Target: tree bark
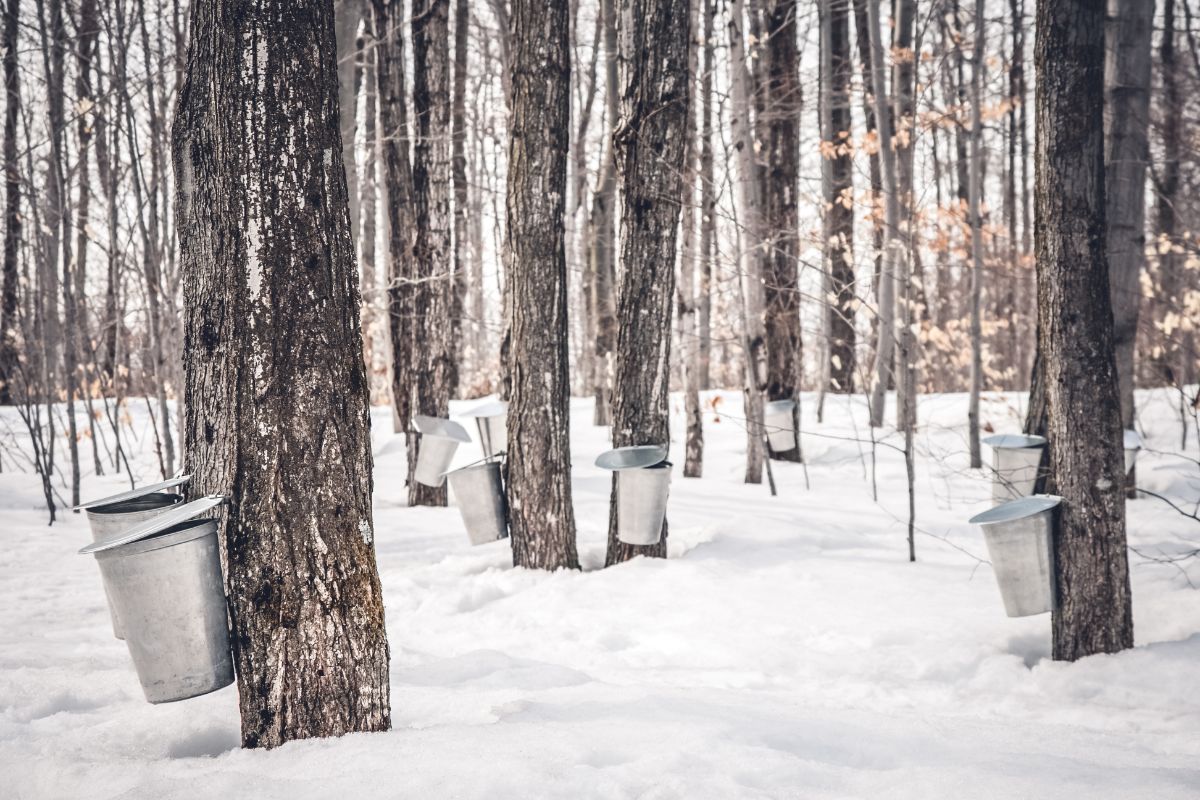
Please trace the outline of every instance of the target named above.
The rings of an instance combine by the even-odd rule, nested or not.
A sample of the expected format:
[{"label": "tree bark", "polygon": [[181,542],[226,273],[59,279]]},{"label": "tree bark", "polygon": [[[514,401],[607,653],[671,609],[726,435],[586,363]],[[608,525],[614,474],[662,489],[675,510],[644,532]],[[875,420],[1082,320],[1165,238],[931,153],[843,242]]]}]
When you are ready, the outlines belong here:
[{"label": "tree bark", "polygon": [[[852,393],[855,387],[854,378],[857,367],[856,350],[855,309],[857,304],[853,241],[854,237],[853,158],[851,146],[852,126],[850,96],[853,67],[849,38],[849,8],[845,3],[826,0],[828,39],[828,131],[825,135],[829,175],[828,190],[825,198],[826,230],[825,250],[828,254],[829,284],[833,300],[826,299],[829,370],[829,390],[838,393]],[[878,154],[873,152],[870,165],[873,191],[879,171]],[[869,48],[864,48],[863,59],[869,59]],[[871,112],[867,121],[872,125],[875,116]],[[864,60],[865,68],[869,76],[869,64]],[[877,233],[880,229],[877,223],[872,223]]]},{"label": "tree bark", "polygon": [[692,0],[702,4],[704,60],[700,91],[701,116],[700,137],[701,222],[699,296],[697,301],[698,351],[698,379],[700,390],[712,389],[711,366],[712,269],[715,252],[716,206],[715,174],[712,141],[713,133],[712,117],[713,77],[716,69],[714,23],[716,12],[715,0]]},{"label": "tree bark", "polygon": [[697,206],[698,151],[695,118],[697,88],[699,43],[696,36],[702,32],[699,20],[700,6],[699,2],[691,7],[688,59],[688,84],[689,98],[685,137],[686,142],[684,199],[677,316],[680,334],[679,348],[684,396],[685,444],[684,477],[701,477],[703,470],[703,418],[700,402],[700,369],[697,318],[696,269],[702,255],[698,252],[701,238],[700,229],[703,210]]},{"label": "tree bark", "polygon": [[608,127],[600,175],[592,205],[591,227],[593,238],[591,272],[591,303],[595,317],[595,339],[593,355],[594,425],[611,425],[611,397],[613,389],[614,349],[616,338],[616,227],[617,177],[616,153],[613,138],[620,112],[618,61],[617,12],[614,0],[600,0],[604,22],[606,123]]},{"label": "tree bark", "polygon": [[767,110],[765,115],[767,162],[765,209],[766,229],[772,233],[765,260],[764,290],[767,367],[767,399],[772,400],[794,400],[795,446],[783,451],[772,451],[771,455],[778,459],[799,462],[802,457],[799,435],[800,392],[803,370],[798,269],[799,227],[797,200],[798,189],[799,129],[802,95],[799,78],[796,20],[798,9],[798,0],[770,0],[765,7],[767,41],[765,50]]},{"label": "tree bark", "polygon": [[512,383],[508,415],[507,490],[514,565],[543,569],[578,568],[570,470],[567,274],[563,225],[570,114],[569,0],[515,0],[511,6],[512,42],[512,103],[510,119],[506,246],[512,297],[510,371]]},{"label": "tree bark", "polygon": [[766,389],[767,365],[762,234],[763,230],[761,189],[755,155],[756,137],[750,114],[753,91],[751,76],[746,64],[745,42],[742,30],[745,19],[743,0],[732,0],[728,25],[730,49],[731,97],[732,108],[731,133],[733,137],[737,204],[742,226],[739,266],[743,324],[743,340],[744,404],[747,433],[745,483],[761,484],[764,447],[763,408],[762,392]]},{"label": "tree bark", "polygon": [[219,0],[193,2],[187,79],[179,100],[174,137],[185,303],[185,450],[194,494],[228,494],[223,548],[244,747],[272,747],[291,740],[389,728],[388,647],[373,542],[369,411],[358,316],[359,297],[341,152],[332,0],[242,0],[233,7]]},{"label": "tree bark", "polygon": [[[1154,12],[1154,0],[1108,0],[1108,25],[1105,70],[1105,135],[1107,247],[1114,325],[1114,345],[1123,428],[1132,428],[1134,423],[1134,360],[1141,290],[1140,280],[1145,258],[1145,184],[1148,155],[1148,134],[1151,40]],[[1127,477],[1127,493],[1136,498],[1136,476],[1132,469]]]},{"label": "tree bark", "polygon": [[[688,41],[690,0],[620,0],[620,123],[614,135],[621,180],[621,274],[614,381],[612,439],[614,447],[669,443],[669,363],[676,238],[683,192],[684,134],[688,112]],[[606,566],[642,555],[665,558],[668,522],[664,520],[661,541],[651,546],[628,545],[617,540],[616,479],[614,474],[611,496]]]},{"label": "tree bark", "polygon": [[448,349],[452,366],[448,388],[449,395],[454,397],[458,393],[462,379],[461,372],[466,350],[462,334],[467,291],[467,270],[469,265],[468,230],[469,220],[466,145],[466,94],[470,16],[469,0],[456,0],[454,31],[454,66],[451,127],[452,139],[452,172],[454,203],[452,268],[453,276],[450,301],[450,338]]},{"label": "tree bark", "polygon": [[[449,394],[456,363],[449,343],[450,329],[449,310],[453,287],[451,240],[451,115],[448,14],[450,0],[414,0],[412,9],[414,138],[412,180],[417,239],[412,290],[414,303],[410,323],[413,329],[409,340],[413,402],[413,413],[441,418],[448,417]],[[408,486],[408,505],[446,506],[447,486],[431,487],[410,479]],[[410,448],[411,465],[420,457],[420,439],[416,437],[416,448]]]},{"label": "tree bark", "polygon": [[1037,124],[1036,248],[1039,292],[1039,347],[1046,381],[1054,472],[1063,499],[1055,551],[1059,607],[1053,615],[1053,658],[1071,661],[1096,653],[1116,651],[1133,646],[1133,626],[1125,534],[1124,473],[1119,397],[1113,346],[1113,324],[1105,247],[1106,237],[1103,120],[1105,3],[1101,0],[1039,0],[1036,26]]},{"label": "tree bark", "polygon": [[968,439],[970,467],[977,470],[982,466],[980,443],[980,396],[982,389],[982,331],[981,312],[984,271],[982,235],[981,201],[983,188],[982,119],[982,100],[981,91],[984,68],[985,21],[983,0],[976,0],[974,21],[975,40],[972,64],[971,103],[972,107],[970,174],[968,212],[971,235],[972,268],[971,273],[970,327],[971,359],[968,419]]},{"label": "tree bark", "polygon": [[3,142],[5,181],[5,226],[2,280],[0,288],[0,405],[8,405],[16,402],[15,385],[18,362],[17,344],[19,336],[19,249],[22,223],[20,208],[21,178],[18,156],[17,127],[20,111],[19,71],[17,47],[19,24],[20,0],[7,0],[4,7],[3,52],[3,65],[6,97]]}]

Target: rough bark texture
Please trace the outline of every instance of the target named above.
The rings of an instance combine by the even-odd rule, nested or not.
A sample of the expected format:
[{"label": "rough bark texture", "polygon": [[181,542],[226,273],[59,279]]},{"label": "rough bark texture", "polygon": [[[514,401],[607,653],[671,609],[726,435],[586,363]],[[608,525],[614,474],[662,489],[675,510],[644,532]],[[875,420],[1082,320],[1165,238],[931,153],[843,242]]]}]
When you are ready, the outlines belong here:
[{"label": "rough bark texture", "polygon": [[[830,289],[836,299],[826,307],[829,342],[829,390],[838,393],[853,393],[856,362],[856,333],[854,325],[856,300],[853,242],[854,230],[853,161],[850,138],[852,131],[850,95],[853,67],[849,37],[849,8],[844,2],[828,2],[826,13],[828,20],[828,140],[834,151],[824,154],[828,161],[829,177],[826,205],[826,248],[829,255]],[[878,154],[872,156],[872,177],[878,173]],[[874,122],[872,113],[868,122]]]},{"label": "rough bark texture", "polygon": [[602,166],[592,207],[591,227],[593,239],[591,269],[591,303],[595,319],[595,334],[593,362],[594,425],[607,425],[611,423],[611,402],[614,349],[616,338],[616,230],[617,168],[613,137],[620,111],[618,64],[617,17],[615,0],[601,0],[601,12],[604,18],[606,124],[608,128]]},{"label": "rough bark texture", "polygon": [[[413,414],[442,418],[448,417],[449,392],[455,369],[454,354],[450,347],[450,302],[452,295],[451,204],[451,110],[448,13],[450,0],[414,0],[412,18],[413,56],[413,103],[415,131],[412,167],[413,200],[417,233],[413,280],[410,288],[413,300],[409,337]],[[444,506],[447,502],[447,486],[428,487],[410,478],[408,485],[408,505]],[[417,446],[409,448],[410,466],[420,457],[420,437],[409,437]]]},{"label": "rough bark texture", "polygon": [[783,451],[772,451],[773,457],[790,461],[801,461],[799,437],[800,390],[803,370],[798,273],[798,215],[797,206],[800,115],[802,96],[799,80],[796,26],[797,0],[771,0],[766,4],[767,44],[765,50],[767,86],[766,112],[767,186],[765,201],[765,221],[771,236],[765,261],[765,318],[767,349],[767,397],[771,400],[795,400],[796,446]]},{"label": "rough bark texture", "polygon": [[982,104],[981,89],[985,63],[983,58],[985,25],[983,0],[976,0],[975,19],[975,56],[972,61],[971,104],[971,150],[968,213],[971,235],[972,266],[971,271],[970,332],[971,351],[968,420],[968,439],[970,467],[976,470],[982,466],[980,442],[980,396],[982,389],[982,291],[984,276],[981,206],[983,188],[982,119]]},{"label": "rough bark texture", "polygon": [[511,394],[508,415],[507,491],[514,565],[545,569],[578,568],[570,472],[567,275],[563,226],[570,114],[569,0],[514,0],[511,9],[513,60],[509,150],[506,245],[512,295],[510,364]]},{"label": "rough bark texture", "polygon": [[454,31],[454,67],[452,109],[452,171],[454,200],[452,269],[453,275],[450,303],[450,339],[448,347],[452,368],[449,377],[448,393],[452,397],[456,395],[462,381],[461,371],[466,351],[462,334],[467,291],[467,271],[469,263],[468,230],[469,221],[466,148],[466,92],[468,68],[468,47],[470,20],[470,8],[468,0],[456,0]]},{"label": "rough bark texture", "polygon": [[275,746],[291,740],[389,728],[388,646],[373,544],[369,413],[358,317],[359,298],[340,141],[332,0],[195,0],[192,10],[188,75],[180,99],[174,134],[185,307],[185,449],[194,494],[229,495],[222,539],[244,746]]},{"label": "rough bark texture", "polygon": [[[621,117],[615,137],[622,186],[621,229],[621,279],[618,300],[618,327],[614,385],[612,438],[614,447],[669,443],[669,360],[676,238],[683,189],[684,135],[688,110],[688,40],[689,0],[620,0]],[[666,557],[667,520],[659,544],[645,547],[623,544],[617,539],[616,480],[613,476],[606,566],[641,555]]]},{"label": "rough bark texture", "polygon": [[716,205],[715,176],[712,141],[713,135],[712,115],[713,77],[716,68],[715,53],[714,19],[716,14],[715,0],[692,0],[703,4],[703,44],[704,58],[700,92],[701,113],[700,134],[701,227],[699,293],[697,304],[699,383],[702,390],[711,388],[711,362],[712,270],[715,253]]},{"label": "rough bark texture", "polygon": [[697,322],[696,270],[701,239],[700,231],[702,210],[697,205],[698,150],[695,123],[695,112],[700,103],[696,102],[699,43],[696,38],[701,32],[699,20],[700,3],[691,7],[688,65],[689,106],[685,134],[686,148],[684,202],[677,317],[681,340],[678,344],[684,395],[684,408],[686,424],[685,441],[684,477],[701,477],[703,470],[703,416],[700,403],[700,369]]},{"label": "rough bark texture", "polygon": [[383,174],[384,216],[387,244],[387,313],[389,337],[394,429],[408,436],[409,471],[408,480],[411,485],[415,448],[415,435],[410,432],[412,414],[412,376],[415,372],[411,360],[413,290],[410,281],[414,273],[417,227],[415,221],[406,98],[405,61],[403,45],[404,14],[402,0],[373,0],[373,28],[376,39],[375,56],[378,95],[379,153]]},{"label": "rough bark texture", "polygon": [[1134,644],[1125,532],[1123,450],[1106,253],[1103,118],[1104,0],[1038,0],[1035,57],[1037,72],[1036,120],[1037,124],[1036,247],[1039,293],[1039,348],[1046,381],[1054,471],[1063,501],[1055,550],[1059,606],[1053,617],[1053,658],[1070,661],[1095,653],[1119,651]]},{"label": "rough bark texture", "polygon": [[1110,287],[1114,318],[1114,343],[1118,378],[1120,382],[1121,416],[1123,427],[1132,427],[1134,416],[1134,354],[1141,291],[1140,280],[1144,260],[1145,182],[1148,153],[1148,133],[1151,38],[1154,12],[1154,0],[1108,0],[1108,39],[1105,68],[1106,215],[1108,226],[1107,243]]}]

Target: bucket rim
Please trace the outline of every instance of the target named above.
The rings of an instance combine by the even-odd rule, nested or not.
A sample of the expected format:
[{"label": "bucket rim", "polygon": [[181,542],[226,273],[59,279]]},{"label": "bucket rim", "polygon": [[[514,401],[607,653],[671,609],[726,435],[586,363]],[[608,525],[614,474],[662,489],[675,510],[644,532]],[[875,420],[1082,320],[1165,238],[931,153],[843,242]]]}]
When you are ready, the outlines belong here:
[{"label": "bucket rim", "polygon": [[764,414],[771,413],[778,413],[785,412],[790,413],[796,407],[796,402],[794,399],[787,398],[768,402],[764,406]]},{"label": "bucket rim", "polygon": [[[89,517],[96,515],[102,517],[116,517],[131,514],[141,513],[152,510],[167,509],[182,503],[184,499],[182,495],[173,493],[157,492],[102,505],[89,507],[86,511]],[[148,500],[151,498],[160,498],[166,501],[156,505],[120,511],[110,510],[115,506],[123,506],[140,501]]]},{"label": "bucket rim", "polygon": [[1063,497],[1055,495],[1032,495],[1007,502],[989,509],[974,516],[969,520],[969,524],[987,525],[1011,522],[1033,516],[1054,508],[1060,505]]},{"label": "bucket rim", "polygon": [[983,443],[997,449],[1021,449],[1042,447],[1047,443],[1047,439],[1041,435],[1018,434],[998,434],[984,438]]},{"label": "bucket rim", "polygon": [[471,441],[469,434],[462,425],[447,418],[441,418],[424,415],[414,415],[413,420],[413,425],[422,436],[448,439],[462,443],[466,443]]},{"label": "bucket rim", "polygon": [[211,495],[176,507],[154,517],[137,526],[133,527],[113,538],[89,544],[79,550],[77,554],[84,555],[95,554],[152,537],[173,526],[190,520],[224,503],[227,498],[219,495]]},{"label": "bucket rim", "polygon": [[507,414],[509,406],[507,402],[500,400],[486,401],[462,413],[460,416],[467,418],[487,418],[496,417]]},{"label": "bucket rim", "polygon": [[115,503],[138,498],[138,497],[185,484],[191,479],[192,474],[184,474],[159,482],[147,485],[83,503],[72,508],[76,511],[92,509],[98,506],[110,505]]},{"label": "bucket rim", "polygon": [[187,543],[217,533],[217,520],[213,518],[195,518],[178,523],[154,535],[129,542],[114,548],[104,550],[95,554],[97,559],[106,560],[112,558],[120,558],[159,550]]},{"label": "bucket rim", "polygon": [[598,456],[595,461],[595,466],[612,471],[650,467],[666,460],[668,453],[668,448],[663,445],[638,445],[611,449]]},{"label": "bucket rim", "polygon": [[495,457],[491,457],[482,461],[464,466],[451,469],[440,474],[445,477],[449,477],[455,474],[484,469],[499,469],[501,465],[500,459]]},{"label": "bucket rim", "polygon": [[1127,450],[1136,450],[1141,449],[1142,443],[1141,436],[1133,429],[1125,429],[1123,433],[1123,447]]}]

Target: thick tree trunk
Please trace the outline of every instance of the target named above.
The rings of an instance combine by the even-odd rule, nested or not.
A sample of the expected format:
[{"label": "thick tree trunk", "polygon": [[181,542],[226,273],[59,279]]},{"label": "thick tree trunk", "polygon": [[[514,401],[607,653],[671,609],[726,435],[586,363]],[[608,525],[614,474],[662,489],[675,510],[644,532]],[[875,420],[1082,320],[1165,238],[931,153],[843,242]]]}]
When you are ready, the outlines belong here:
[{"label": "thick tree trunk", "polygon": [[7,0],[4,5],[3,64],[5,87],[5,114],[3,138],[3,151],[5,178],[5,225],[2,278],[0,289],[0,405],[7,405],[16,401],[15,384],[17,380],[19,324],[19,250],[22,222],[20,210],[21,177],[18,157],[17,128],[20,110],[19,76],[17,43],[18,39],[20,0]]},{"label": "thick tree trunk", "polygon": [[514,565],[545,569],[578,568],[570,472],[567,276],[563,223],[570,114],[569,0],[514,0],[511,9],[513,60],[508,173],[506,246],[512,297],[510,373],[512,382],[508,416],[507,489]]},{"label": "thick tree trunk", "polygon": [[244,0],[232,8],[218,0],[194,0],[187,77],[179,102],[174,141],[185,299],[185,450],[194,493],[229,495],[223,545],[244,746],[275,746],[291,740],[389,728],[388,648],[373,543],[368,393],[361,352],[358,289],[341,152],[332,0]]},{"label": "thick tree trunk", "polygon": [[[1114,323],[1114,346],[1120,393],[1122,427],[1132,429],[1134,421],[1134,353],[1137,335],[1141,286],[1140,282],[1145,256],[1145,196],[1146,166],[1149,155],[1148,134],[1151,40],[1154,12],[1154,0],[1108,0],[1108,25],[1105,70],[1105,135],[1107,248]],[[1136,475],[1131,471],[1127,478],[1129,495],[1136,498]]]},{"label": "thick tree trunk", "polygon": [[[828,163],[829,178],[825,200],[826,228],[825,248],[828,255],[829,287],[835,299],[826,301],[828,344],[828,389],[836,393],[852,393],[857,366],[856,351],[855,309],[857,305],[853,241],[854,235],[853,159],[850,139],[852,130],[850,93],[853,69],[849,32],[849,9],[846,3],[826,0],[827,36],[828,129],[825,159]],[[870,165],[873,193],[879,172],[878,153],[872,153]],[[869,59],[869,48],[864,48],[864,59]],[[869,125],[874,122],[873,111],[868,118]],[[872,223],[876,233],[881,230],[877,224]]]},{"label": "thick tree trunk", "polygon": [[[621,176],[621,268],[613,404],[612,442],[615,447],[669,443],[669,383],[670,333],[677,231],[683,192],[684,138],[688,108],[688,78],[689,0],[620,0],[621,121],[614,137]],[[617,540],[616,479],[614,475],[611,497],[606,566],[641,555],[666,557],[667,520],[658,544],[643,547],[625,544]]]},{"label": "thick tree trunk", "polygon": [[1104,0],[1039,0],[1036,28],[1037,128],[1036,245],[1039,293],[1039,344],[1047,391],[1054,472],[1063,501],[1055,550],[1059,606],[1053,617],[1053,658],[1070,661],[1096,653],[1116,651],[1133,646],[1133,626],[1125,533],[1124,472],[1118,387],[1113,349],[1113,326],[1105,245],[1104,119]]},{"label": "thick tree trunk", "polygon": [[801,461],[802,453],[799,438],[800,393],[803,370],[798,269],[798,240],[799,226],[797,206],[800,114],[802,105],[799,78],[796,21],[798,0],[770,0],[766,6],[767,42],[765,50],[768,106],[765,116],[767,160],[765,211],[766,228],[771,236],[765,260],[765,325],[767,361],[767,397],[771,400],[792,399],[795,403],[795,446],[783,451],[772,451],[772,456],[781,460]]},{"label": "thick tree trunk", "polygon": [[745,19],[743,0],[732,0],[728,28],[730,46],[731,98],[732,110],[731,131],[734,141],[737,208],[741,223],[739,264],[743,325],[744,404],[747,433],[745,483],[761,483],[764,448],[763,407],[762,392],[766,389],[767,369],[766,334],[764,314],[764,275],[762,242],[763,220],[761,189],[755,155],[756,143],[754,128],[750,115],[753,87],[749,70],[746,65],[745,42],[742,31]]},{"label": "thick tree trunk", "polygon": [[[450,301],[453,289],[451,238],[451,115],[448,14],[449,0],[414,0],[412,18],[413,54],[413,106],[416,130],[413,153],[413,195],[417,236],[410,338],[410,362],[416,370],[412,373],[413,413],[442,418],[448,417],[449,392],[455,370],[455,359],[450,347]],[[408,505],[444,506],[447,502],[447,486],[431,487],[410,479],[408,486]],[[420,456],[420,439],[410,452],[413,463]]]}]

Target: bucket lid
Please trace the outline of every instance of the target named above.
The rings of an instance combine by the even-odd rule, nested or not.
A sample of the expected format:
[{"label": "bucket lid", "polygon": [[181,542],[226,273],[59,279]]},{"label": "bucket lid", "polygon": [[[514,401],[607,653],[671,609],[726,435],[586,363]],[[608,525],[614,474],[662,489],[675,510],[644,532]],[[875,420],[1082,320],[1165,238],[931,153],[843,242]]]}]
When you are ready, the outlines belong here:
[{"label": "bucket lid", "polygon": [[988,437],[982,442],[994,448],[1005,449],[1018,449],[1040,447],[1046,444],[1046,438],[1041,436],[1021,434],[1001,434]]},{"label": "bucket lid", "polygon": [[992,508],[973,517],[969,520],[969,524],[986,525],[990,524],[1010,522],[1035,515],[1056,507],[1062,502],[1062,497],[1053,495],[1032,495],[1011,501]]},{"label": "bucket lid", "polygon": [[422,435],[449,439],[461,442],[471,442],[470,436],[462,425],[451,420],[422,415],[413,416],[413,425]]},{"label": "bucket lid", "polygon": [[641,445],[613,449],[601,454],[595,461],[595,466],[608,470],[619,470],[641,468],[653,466],[665,460],[668,453],[668,447],[660,445]]},{"label": "bucket lid", "polygon": [[769,402],[764,405],[764,414],[781,413],[790,413],[796,405],[795,400],[791,399],[783,399]]},{"label": "bucket lid", "polygon": [[509,406],[507,402],[497,400],[484,402],[461,414],[461,416],[468,418],[483,418],[500,416],[506,414]]},{"label": "bucket lid", "polygon": [[149,537],[180,523],[200,515],[225,502],[227,498],[219,495],[211,495],[182,505],[160,514],[145,522],[126,531],[114,538],[92,543],[80,549],[78,553],[82,555],[92,554],[111,549]]},{"label": "bucket lid", "polygon": [[187,483],[192,476],[188,475],[180,475],[167,480],[133,489],[106,497],[91,501],[75,506],[73,510],[79,511],[130,500]]},{"label": "bucket lid", "polygon": [[1134,429],[1125,429],[1123,437],[1123,447],[1127,450],[1133,450],[1140,449],[1142,445],[1142,440],[1139,434]]}]

